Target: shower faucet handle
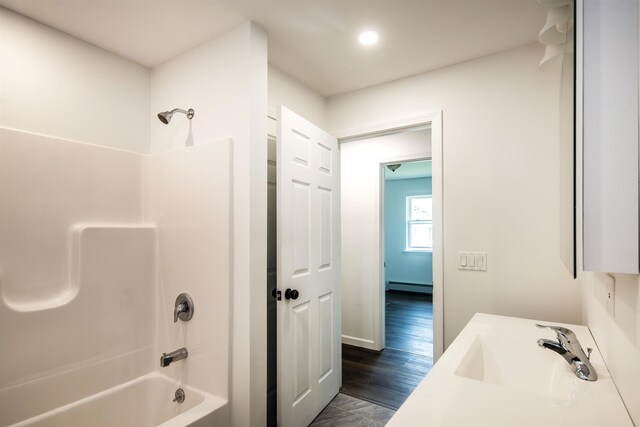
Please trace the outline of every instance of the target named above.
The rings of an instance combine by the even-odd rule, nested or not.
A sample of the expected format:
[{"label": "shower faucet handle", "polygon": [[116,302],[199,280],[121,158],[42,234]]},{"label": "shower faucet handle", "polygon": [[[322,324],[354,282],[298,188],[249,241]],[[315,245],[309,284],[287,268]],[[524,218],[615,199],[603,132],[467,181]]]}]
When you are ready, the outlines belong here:
[{"label": "shower faucet handle", "polygon": [[189,321],[193,317],[194,311],[194,303],[192,299],[189,294],[185,293],[181,293],[175,300],[174,317],[174,323],[176,323],[178,319],[185,321]]}]

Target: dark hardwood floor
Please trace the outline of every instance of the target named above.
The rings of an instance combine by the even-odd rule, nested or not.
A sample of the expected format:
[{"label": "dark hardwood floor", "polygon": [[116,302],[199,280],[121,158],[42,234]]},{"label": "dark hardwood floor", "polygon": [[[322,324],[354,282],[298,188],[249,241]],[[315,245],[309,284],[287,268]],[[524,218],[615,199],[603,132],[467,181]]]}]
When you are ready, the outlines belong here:
[{"label": "dark hardwood floor", "polygon": [[433,353],[433,311],[432,296],[428,294],[423,294],[391,291],[387,291],[385,305],[385,323],[386,331],[385,335],[386,347],[431,357]]},{"label": "dark hardwood floor", "polygon": [[432,352],[433,322],[432,305],[430,296],[397,292],[386,292],[386,348],[379,352],[343,344],[342,353],[343,385],[340,392],[396,410],[407,398],[432,367],[433,363]]}]

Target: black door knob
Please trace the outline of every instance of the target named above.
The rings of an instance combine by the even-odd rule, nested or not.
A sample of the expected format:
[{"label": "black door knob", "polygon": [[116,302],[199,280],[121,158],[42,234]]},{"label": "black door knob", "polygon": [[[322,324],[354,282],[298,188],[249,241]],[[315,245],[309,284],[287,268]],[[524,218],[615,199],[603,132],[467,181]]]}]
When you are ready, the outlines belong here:
[{"label": "black door knob", "polygon": [[285,292],[285,299],[291,299],[295,300],[298,298],[299,294],[298,290],[287,288]]},{"label": "black door knob", "polygon": [[271,293],[271,294],[273,298],[279,300],[277,301],[281,301],[281,291],[277,290],[277,288],[274,288]]}]

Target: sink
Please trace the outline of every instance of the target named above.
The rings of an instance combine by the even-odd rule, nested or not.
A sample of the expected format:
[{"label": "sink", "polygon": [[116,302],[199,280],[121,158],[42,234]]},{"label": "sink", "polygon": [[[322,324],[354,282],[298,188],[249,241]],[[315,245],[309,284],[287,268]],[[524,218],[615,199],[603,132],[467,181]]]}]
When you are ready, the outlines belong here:
[{"label": "sink", "polygon": [[[537,427],[554,425],[584,427],[634,427],[587,326],[565,324],[477,313],[460,333],[389,422],[388,427],[428,426],[449,427]],[[590,360],[598,376],[596,381],[579,380],[565,359],[556,353],[538,346],[537,340],[541,338],[556,339],[553,331],[536,328],[535,323],[552,324],[565,327],[574,331],[583,348],[594,348]]]},{"label": "sink", "polygon": [[517,340],[499,336],[485,335],[476,335],[472,341],[454,373],[455,375],[499,386],[506,387],[569,403],[576,400],[584,389],[582,381],[572,373],[566,361],[555,353],[540,348],[534,340]]}]

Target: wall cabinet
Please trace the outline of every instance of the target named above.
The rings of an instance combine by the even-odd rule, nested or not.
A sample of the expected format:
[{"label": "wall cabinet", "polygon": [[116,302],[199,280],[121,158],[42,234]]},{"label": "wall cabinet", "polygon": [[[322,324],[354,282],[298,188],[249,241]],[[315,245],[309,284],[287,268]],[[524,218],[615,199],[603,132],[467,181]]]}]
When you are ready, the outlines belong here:
[{"label": "wall cabinet", "polygon": [[583,0],[581,25],[576,29],[582,32],[582,63],[578,62],[578,67],[582,67],[583,91],[582,122],[583,142],[583,266],[585,271],[628,273],[638,273],[640,264],[639,169],[638,128],[639,97],[638,4],[638,0]]}]

